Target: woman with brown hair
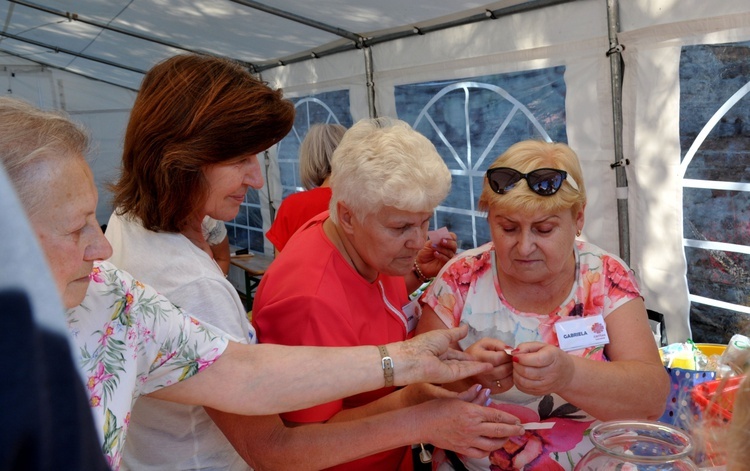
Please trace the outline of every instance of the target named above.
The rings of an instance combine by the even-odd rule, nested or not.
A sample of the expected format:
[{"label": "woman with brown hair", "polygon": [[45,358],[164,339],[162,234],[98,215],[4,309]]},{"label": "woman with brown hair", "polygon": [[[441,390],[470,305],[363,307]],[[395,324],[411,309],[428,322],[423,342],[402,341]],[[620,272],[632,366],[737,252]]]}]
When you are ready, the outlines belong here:
[{"label": "woman with brown hair", "polygon": [[[204,216],[225,222],[235,218],[249,188],[261,189],[263,182],[257,154],[280,141],[293,126],[294,105],[282,97],[281,91],[272,89],[235,63],[207,56],[179,55],[157,64],[146,75],[136,99],[126,131],[120,180],[113,186],[115,212],[108,223],[106,235],[113,247],[111,262],[154,288],[175,304],[191,312],[215,314],[200,316],[200,320],[219,328],[240,342],[254,342],[255,335],[238,294],[215,261],[202,230]],[[137,402],[132,415],[130,439],[126,445],[123,462],[125,467],[139,470],[212,468],[223,469],[248,469],[201,407],[184,406],[146,398]]]}]

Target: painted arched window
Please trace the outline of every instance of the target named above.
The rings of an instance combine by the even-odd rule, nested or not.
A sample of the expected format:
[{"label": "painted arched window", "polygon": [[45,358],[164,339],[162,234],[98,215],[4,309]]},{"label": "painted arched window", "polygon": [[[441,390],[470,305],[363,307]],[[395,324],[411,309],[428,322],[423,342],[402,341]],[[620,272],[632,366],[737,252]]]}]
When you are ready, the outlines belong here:
[{"label": "painted arched window", "polygon": [[349,108],[348,91],[339,91],[305,97],[294,100],[296,113],[294,126],[288,135],[279,143],[277,160],[279,167],[282,190],[282,199],[292,193],[304,190],[303,189],[299,176],[299,148],[310,127],[315,124],[323,123],[327,124],[331,123],[340,124],[348,128],[353,124]]},{"label": "painted arched window", "polygon": [[683,156],[680,169],[683,180],[683,242],[688,269],[687,274],[691,305],[691,327],[693,338],[699,341],[724,343],[750,316],[750,43],[689,46],[682,49],[680,69],[681,102],[680,131]]}]

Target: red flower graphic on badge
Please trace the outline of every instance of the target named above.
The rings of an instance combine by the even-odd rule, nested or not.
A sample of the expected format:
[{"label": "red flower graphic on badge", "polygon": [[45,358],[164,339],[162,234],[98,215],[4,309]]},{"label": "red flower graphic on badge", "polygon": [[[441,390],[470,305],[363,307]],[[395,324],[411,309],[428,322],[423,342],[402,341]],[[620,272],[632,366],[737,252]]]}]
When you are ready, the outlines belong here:
[{"label": "red flower graphic on badge", "polygon": [[601,334],[604,330],[604,326],[601,323],[597,322],[593,324],[591,328],[593,332],[597,334]]}]

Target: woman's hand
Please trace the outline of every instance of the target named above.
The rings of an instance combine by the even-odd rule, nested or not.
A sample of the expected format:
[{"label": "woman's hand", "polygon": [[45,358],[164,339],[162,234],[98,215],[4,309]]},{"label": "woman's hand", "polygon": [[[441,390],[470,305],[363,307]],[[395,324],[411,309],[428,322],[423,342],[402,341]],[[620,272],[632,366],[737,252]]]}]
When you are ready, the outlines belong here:
[{"label": "woman's hand", "polygon": [[474,376],[474,379],[484,387],[490,389],[494,395],[507,391],[513,387],[513,368],[512,357],[504,351],[508,346],[503,342],[499,340],[491,338],[482,338],[464,350],[478,360],[492,364],[493,368],[487,372]]},{"label": "woman's hand", "polygon": [[398,386],[420,382],[438,383],[439,384],[452,382],[488,371],[493,366],[488,363],[478,361],[468,354],[449,347],[468,334],[468,328],[465,324],[457,328],[437,330],[418,335],[406,341],[388,344],[387,348],[391,355],[394,365],[394,383]]},{"label": "woman's hand", "polygon": [[448,449],[472,458],[481,458],[503,446],[509,436],[523,435],[525,432],[518,418],[510,414],[485,405],[488,391],[475,386],[458,396],[473,396],[474,400],[470,402],[458,399],[436,399],[417,406],[422,418],[418,421],[420,429],[424,436],[419,439],[424,443],[430,443],[439,448]]},{"label": "woman's hand", "polygon": [[558,393],[566,388],[572,380],[574,373],[574,362],[568,354],[559,348],[545,343],[537,342],[521,343],[517,348],[512,351],[513,359],[513,382],[519,390],[527,394],[538,396],[554,393]]},{"label": "woman's hand", "polygon": [[432,278],[436,276],[440,270],[449,260],[455,256],[458,247],[456,234],[451,232],[450,237],[441,239],[435,242],[427,239],[427,241],[416,257],[416,262],[423,275],[428,278]]}]

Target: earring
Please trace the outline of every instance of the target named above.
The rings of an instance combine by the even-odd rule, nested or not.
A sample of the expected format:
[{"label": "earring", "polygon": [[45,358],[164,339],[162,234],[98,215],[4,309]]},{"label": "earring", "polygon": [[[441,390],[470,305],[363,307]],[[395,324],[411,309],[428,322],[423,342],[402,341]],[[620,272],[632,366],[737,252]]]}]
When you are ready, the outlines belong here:
[{"label": "earring", "polygon": [[576,233],[576,237],[580,237],[581,235],[581,230],[578,230]]}]

